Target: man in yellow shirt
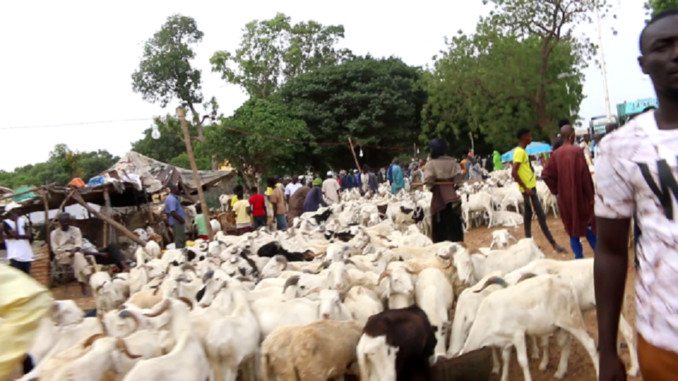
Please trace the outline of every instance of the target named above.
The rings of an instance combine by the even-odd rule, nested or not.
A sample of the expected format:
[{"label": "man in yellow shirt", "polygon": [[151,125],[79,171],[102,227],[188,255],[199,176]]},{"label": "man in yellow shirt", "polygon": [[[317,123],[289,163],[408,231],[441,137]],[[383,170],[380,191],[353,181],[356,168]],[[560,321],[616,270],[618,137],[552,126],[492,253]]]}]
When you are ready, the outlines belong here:
[{"label": "man in yellow shirt", "polygon": [[531,223],[533,215],[532,208],[537,216],[542,231],[549,242],[557,252],[561,253],[565,250],[556,243],[546,223],[546,218],[538,198],[536,190],[536,177],[532,168],[526,148],[532,141],[530,129],[525,128],[519,129],[516,135],[519,141],[519,146],[515,148],[513,158],[512,176],[518,184],[520,190],[524,199],[524,220],[525,236],[531,239]]},{"label": "man in yellow shirt", "polygon": [[243,195],[244,191],[242,187],[239,187],[236,191],[236,196],[240,199],[234,204],[233,209],[236,216],[236,234],[241,235],[251,230],[252,228],[251,217],[251,210],[249,202]]}]

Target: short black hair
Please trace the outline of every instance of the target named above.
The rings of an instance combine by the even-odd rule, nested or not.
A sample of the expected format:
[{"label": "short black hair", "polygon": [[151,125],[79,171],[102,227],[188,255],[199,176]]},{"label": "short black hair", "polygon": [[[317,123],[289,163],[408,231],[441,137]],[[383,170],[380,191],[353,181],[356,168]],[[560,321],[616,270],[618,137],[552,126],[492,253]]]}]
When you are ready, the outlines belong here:
[{"label": "short black hair", "polygon": [[267,180],[267,185],[272,188],[274,187],[277,181],[275,177],[269,177]]},{"label": "short black hair", "polygon": [[645,26],[642,30],[639,37],[639,46],[641,54],[644,54],[642,42],[646,31],[651,25],[660,20],[671,16],[678,15],[678,8],[672,8],[665,10],[654,15],[653,15],[651,19]]},{"label": "short black hair", "polygon": [[658,108],[652,105],[648,106],[641,111],[644,113],[651,110],[657,109]]},{"label": "short black hair", "polygon": [[570,120],[566,118],[565,118],[558,120],[558,124],[559,128],[561,128],[566,125],[571,125]]},{"label": "short black hair", "polygon": [[254,186],[250,188],[250,193],[255,194],[259,193],[258,192],[258,188],[255,186]]},{"label": "short black hair", "polygon": [[522,128],[517,131],[516,136],[518,140],[522,139],[522,137],[531,132],[530,129],[526,128]]}]

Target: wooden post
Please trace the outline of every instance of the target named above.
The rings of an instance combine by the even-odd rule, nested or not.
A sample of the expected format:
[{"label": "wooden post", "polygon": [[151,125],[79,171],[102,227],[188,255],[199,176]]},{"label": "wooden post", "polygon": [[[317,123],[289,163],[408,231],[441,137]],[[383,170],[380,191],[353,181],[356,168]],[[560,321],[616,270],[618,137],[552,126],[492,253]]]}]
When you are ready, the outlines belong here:
[{"label": "wooden post", "polygon": [[353,157],[357,168],[360,174],[362,171],[356,155],[355,153],[353,144],[351,138],[349,137],[348,139]]},{"label": "wooden post", "polygon": [[44,205],[44,212],[45,234],[45,241],[47,244],[48,249],[51,251],[50,226],[50,221],[48,216],[49,214],[49,208],[47,195],[47,191],[45,190],[42,196]]},{"label": "wooden post", "polygon": [[[108,190],[106,186],[104,186],[104,196],[106,211],[107,216],[110,217],[110,210],[111,206],[110,197]],[[109,244],[109,224],[106,222],[104,222],[103,241],[103,247],[107,247]]]},{"label": "wooden post", "polygon": [[209,218],[209,212],[202,189],[202,186],[194,156],[190,136],[186,122],[185,115],[185,110],[182,108],[177,108],[177,115],[180,121],[184,136],[184,140],[187,152],[196,185],[201,206],[203,217],[205,220],[208,232],[209,241],[213,240],[213,234]]},{"label": "wooden post", "polygon": [[111,218],[102,214],[94,209],[86,203],[80,194],[76,192],[73,195],[73,199],[81,205],[91,213],[98,218],[110,224],[114,228],[138,244],[143,247],[146,243],[141,240],[138,236],[128,230],[127,228]]}]

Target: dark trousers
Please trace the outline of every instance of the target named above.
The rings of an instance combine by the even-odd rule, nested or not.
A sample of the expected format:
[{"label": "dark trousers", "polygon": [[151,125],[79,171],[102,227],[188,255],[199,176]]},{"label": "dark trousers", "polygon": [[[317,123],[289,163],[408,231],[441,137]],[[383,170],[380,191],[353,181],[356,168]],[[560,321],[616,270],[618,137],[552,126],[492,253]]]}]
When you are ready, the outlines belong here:
[{"label": "dark trousers", "polygon": [[464,238],[461,217],[460,203],[454,204],[449,202],[444,209],[432,216],[432,241],[435,243],[446,241],[457,242],[463,242]]},{"label": "dark trousers", "polygon": [[10,259],[10,266],[11,266],[26,273],[26,274],[30,275],[31,265],[32,262],[27,262],[17,261],[13,259]]},{"label": "dark trousers", "polygon": [[122,264],[125,260],[124,256],[119,248],[116,244],[111,244],[106,247],[99,249],[99,252],[107,253],[109,257],[95,256],[94,257],[97,264],[108,265],[116,265],[122,272],[123,268]]},{"label": "dark trousers", "polygon": [[551,245],[555,245],[555,241],[546,223],[546,217],[539,201],[537,194],[536,189],[532,189],[533,193],[532,197],[528,196],[527,193],[523,193],[525,213],[524,214],[524,221],[525,235],[527,238],[531,238],[531,225],[533,214],[533,207],[540,226],[543,233]]},{"label": "dark trousers", "polygon": [[258,229],[258,228],[266,226],[266,217],[265,215],[263,216],[256,216],[252,219],[254,219],[254,229]]}]

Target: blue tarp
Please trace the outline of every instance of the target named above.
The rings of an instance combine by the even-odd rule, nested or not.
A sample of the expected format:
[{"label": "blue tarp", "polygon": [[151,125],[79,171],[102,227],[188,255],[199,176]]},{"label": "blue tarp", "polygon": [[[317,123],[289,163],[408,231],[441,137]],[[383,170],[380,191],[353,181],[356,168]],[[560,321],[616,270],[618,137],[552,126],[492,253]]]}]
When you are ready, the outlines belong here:
[{"label": "blue tarp", "polygon": [[[552,152],[552,148],[550,144],[542,142],[532,142],[526,147],[526,151],[528,155],[535,155],[550,152]],[[503,154],[502,154],[501,158],[502,162],[509,162],[513,160],[513,156],[515,148]]]}]

